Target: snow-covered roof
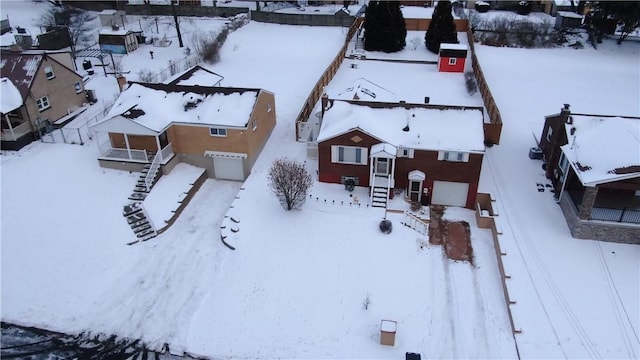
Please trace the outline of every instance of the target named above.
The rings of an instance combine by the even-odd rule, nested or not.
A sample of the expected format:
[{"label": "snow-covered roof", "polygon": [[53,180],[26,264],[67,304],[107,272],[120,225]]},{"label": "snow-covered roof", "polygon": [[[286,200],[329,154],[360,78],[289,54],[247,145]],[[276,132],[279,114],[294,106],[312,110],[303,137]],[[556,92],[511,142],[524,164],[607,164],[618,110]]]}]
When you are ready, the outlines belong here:
[{"label": "snow-covered roof", "polygon": [[45,55],[40,53],[23,53],[7,51],[2,51],[0,62],[0,71],[4,77],[11,79],[14,84],[18,89],[23,99],[26,99],[35,77],[39,66]]},{"label": "snow-covered roof", "polygon": [[13,84],[11,80],[3,76],[0,81],[0,94],[2,95],[0,98],[0,112],[4,114],[8,113],[18,108],[23,105],[22,97],[17,87]]},{"label": "snow-covered roof", "polygon": [[115,29],[112,27],[102,27],[99,32],[100,35],[126,35],[132,32],[131,30],[123,28],[117,27],[119,28]]},{"label": "snow-covered roof", "polygon": [[573,12],[565,11],[559,11],[558,10],[557,15],[560,16],[567,18],[573,18],[582,19],[583,17],[584,16]]},{"label": "snow-covered roof", "polygon": [[371,146],[370,157],[383,158],[395,158],[397,153],[397,147],[387,143],[381,143]]},{"label": "snow-covered roof", "polygon": [[370,81],[363,78],[360,78],[348,85],[339,87],[335,87],[330,89],[326,89],[327,94],[331,99],[352,100],[374,101],[381,102],[397,102],[396,94]]},{"label": "snow-covered roof", "polygon": [[397,147],[401,146],[409,148],[428,150],[445,150],[484,153],[483,115],[480,110],[470,109],[440,109],[424,107],[406,108],[402,106],[390,108],[374,108],[361,104],[353,104],[343,101],[335,100],[330,108],[325,111],[321,128],[317,140],[321,142],[356,129],[360,130],[382,141]]},{"label": "snow-covered roof", "polygon": [[571,124],[565,124],[568,143],[561,148],[582,183],[589,186],[632,178],[640,177],[640,119],[613,117],[571,115],[573,120]]},{"label": "snow-covered roof", "polygon": [[221,82],[224,77],[214,72],[208,70],[197,65],[192,68],[179,75],[173,80],[169,82],[169,84],[182,85],[189,85],[212,86],[217,86]]},{"label": "snow-covered roof", "polygon": [[440,46],[440,50],[468,50],[468,46],[466,44],[448,43],[441,43]]},{"label": "snow-covered roof", "polygon": [[[119,97],[111,110],[104,120],[94,126],[104,127],[103,123],[113,120],[125,118],[155,132],[160,132],[166,129],[171,123],[195,124],[230,127],[246,127],[259,93],[260,89],[237,89],[213,87],[191,86],[181,86],[162,84],[148,84],[132,83]],[[114,129],[110,131],[118,131]]]}]

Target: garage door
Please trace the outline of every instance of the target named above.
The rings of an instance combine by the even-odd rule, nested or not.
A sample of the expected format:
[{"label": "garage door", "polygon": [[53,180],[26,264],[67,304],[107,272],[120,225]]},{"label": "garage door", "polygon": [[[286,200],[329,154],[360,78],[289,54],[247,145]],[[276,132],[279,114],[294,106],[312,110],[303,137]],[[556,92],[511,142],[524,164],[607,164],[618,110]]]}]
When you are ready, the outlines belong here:
[{"label": "garage door", "polygon": [[465,207],[467,199],[469,184],[467,183],[454,182],[438,181],[434,181],[432,200],[433,204]]},{"label": "garage door", "polygon": [[214,165],[215,178],[219,179],[238,180],[244,180],[243,160],[241,158],[237,158],[213,157]]}]

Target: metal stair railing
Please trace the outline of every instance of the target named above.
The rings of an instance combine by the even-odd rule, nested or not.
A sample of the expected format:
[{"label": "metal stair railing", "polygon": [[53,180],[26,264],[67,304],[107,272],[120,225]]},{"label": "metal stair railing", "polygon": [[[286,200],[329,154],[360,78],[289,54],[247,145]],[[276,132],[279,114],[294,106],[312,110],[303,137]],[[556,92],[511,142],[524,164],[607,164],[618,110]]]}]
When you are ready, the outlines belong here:
[{"label": "metal stair railing", "polygon": [[154,179],[157,174],[160,165],[161,153],[159,152],[154,155],[154,156],[153,160],[144,180],[146,190],[149,192],[153,184]]}]

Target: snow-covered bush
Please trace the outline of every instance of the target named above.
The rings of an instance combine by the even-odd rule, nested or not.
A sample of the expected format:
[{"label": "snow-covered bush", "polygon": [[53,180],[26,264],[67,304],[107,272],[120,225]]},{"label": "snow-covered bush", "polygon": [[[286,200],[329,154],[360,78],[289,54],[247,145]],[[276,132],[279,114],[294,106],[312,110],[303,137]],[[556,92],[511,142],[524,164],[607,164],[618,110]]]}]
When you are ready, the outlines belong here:
[{"label": "snow-covered bush", "polygon": [[390,220],[386,219],[385,219],[380,222],[379,227],[382,233],[389,234],[392,232],[392,223]]},{"label": "snow-covered bush", "polygon": [[465,79],[466,88],[467,90],[469,95],[474,95],[478,90],[478,88],[476,80],[475,75],[472,71],[469,71],[464,73]]}]

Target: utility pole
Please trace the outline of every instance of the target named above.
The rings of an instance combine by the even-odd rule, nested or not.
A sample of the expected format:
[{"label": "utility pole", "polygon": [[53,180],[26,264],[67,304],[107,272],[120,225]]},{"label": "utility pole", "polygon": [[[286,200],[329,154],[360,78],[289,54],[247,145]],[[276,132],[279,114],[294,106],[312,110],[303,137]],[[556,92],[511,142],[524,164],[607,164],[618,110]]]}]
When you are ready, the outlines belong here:
[{"label": "utility pole", "polygon": [[178,16],[177,15],[174,4],[175,4],[175,0],[170,0],[171,8],[174,19],[175,25],[176,27],[179,44],[179,47],[183,48],[183,43],[179,26]]}]

